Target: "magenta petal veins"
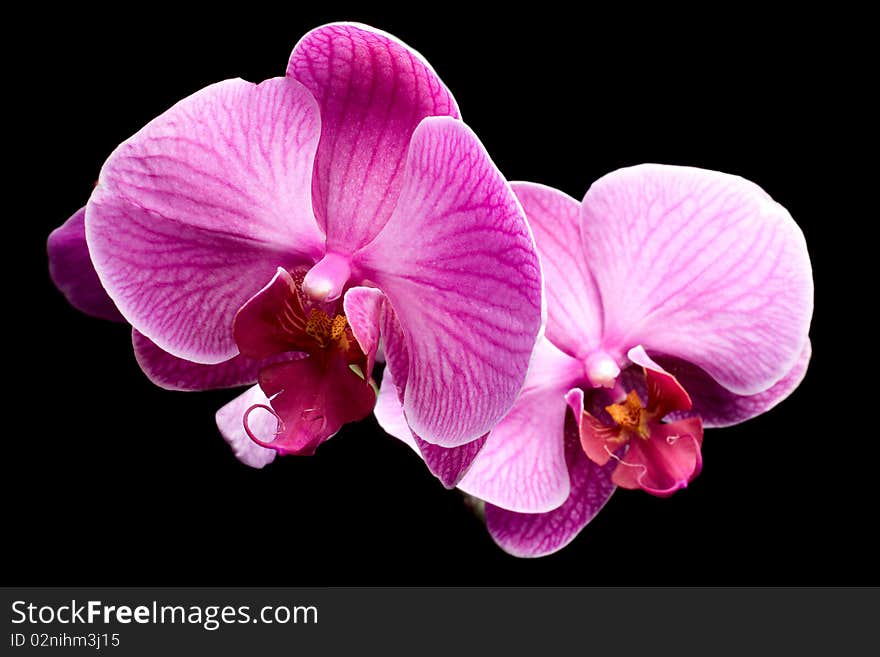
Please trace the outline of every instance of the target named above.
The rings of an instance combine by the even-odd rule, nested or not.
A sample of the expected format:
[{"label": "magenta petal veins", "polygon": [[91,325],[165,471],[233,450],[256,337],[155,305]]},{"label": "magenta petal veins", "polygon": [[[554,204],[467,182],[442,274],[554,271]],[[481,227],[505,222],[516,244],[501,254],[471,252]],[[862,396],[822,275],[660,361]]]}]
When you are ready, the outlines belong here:
[{"label": "magenta petal veins", "polygon": [[305,35],[293,49],[286,73],[306,86],[318,102],[321,118],[321,138],[315,162],[315,173],[312,184],[315,213],[327,236],[327,249],[343,253],[351,253],[377,235],[394,211],[403,183],[403,172],[412,133],[424,117],[443,115],[458,117],[457,106],[451,94],[427,62],[418,54],[395,38],[371,27],[352,23],[337,23],[318,28]]},{"label": "magenta petal veins", "polygon": [[[380,234],[358,254],[360,265],[386,294],[402,328],[409,363],[404,392],[405,415],[414,432],[428,442],[447,447],[459,446],[486,433],[508,412],[522,385],[541,321],[541,278],[532,238],[525,226],[522,212],[509,187],[472,132],[460,120],[440,117],[425,119],[413,135],[398,206]],[[405,377],[395,369],[396,381]]]},{"label": "magenta petal veins", "polygon": [[374,412],[378,422],[386,432],[402,441],[419,454],[432,474],[438,478],[445,487],[452,488],[459,484],[473,466],[485,448],[487,435],[458,447],[446,448],[428,443],[414,434],[408,424],[402,407],[400,390],[395,383],[391,368],[385,369]]},{"label": "magenta petal veins", "polygon": [[547,186],[524,182],[513,182],[511,185],[524,210],[538,246],[544,278],[547,309],[546,336],[560,349],[576,357],[585,349],[595,348],[601,340],[602,330],[601,301],[581,245],[581,203],[562,192]]},{"label": "magenta petal veins", "polygon": [[311,174],[321,126],[316,103],[305,87],[290,79],[272,79],[257,85],[235,79],[212,85],[181,101],[116,149],[104,166],[86,210],[86,238],[100,280],[127,320],[165,351],[192,362],[219,363],[238,354],[231,332],[232,319],[240,306],[269,279],[279,265],[289,268],[304,261],[314,261],[322,249],[322,235],[311,213]]},{"label": "magenta petal veins", "polygon": [[496,543],[507,552],[517,557],[540,557],[554,553],[569,544],[607,503],[615,489],[610,477],[615,465],[600,466],[587,459],[580,448],[576,430],[569,424],[565,434],[565,451],[571,480],[570,493],[563,503],[553,510],[545,513],[518,513],[486,503],[486,519],[488,531]]},{"label": "magenta petal veins", "polygon": [[748,395],[764,391],[793,369],[804,347],[812,313],[813,284],[810,263],[803,236],[787,211],[755,184],[735,176],[700,169],[655,165],[642,165],[610,173],[594,183],[584,198],[581,223],[583,252],[602,299],[604,343],[624,350],[641,343],[649,352],[679,357],[705,370],[714,380],[735,394]]},{"label": "magenta petal veins", "polygon": [[548,339],[538,341],[524,388],[514,408],[490,433],[485,446],[460,484],[460,488],[470,494],[505,509],[528,513],[550,511],[564,502],[569,497],[570,485],[562,439],[566,412],[566,404],[563,395],[582,374],[582,365],[556,348]]},{"label": "magenta petal veins", "polygon": [[153,383],[163,388],[171,390],[202,390],[237,387],[257,383],[260,362],[240,355],[221,363],[210,365],[195,363],[178,358],[162,350],[154,343],[133,328],[132,333],[132,342],[136,359],[142,370]]}]

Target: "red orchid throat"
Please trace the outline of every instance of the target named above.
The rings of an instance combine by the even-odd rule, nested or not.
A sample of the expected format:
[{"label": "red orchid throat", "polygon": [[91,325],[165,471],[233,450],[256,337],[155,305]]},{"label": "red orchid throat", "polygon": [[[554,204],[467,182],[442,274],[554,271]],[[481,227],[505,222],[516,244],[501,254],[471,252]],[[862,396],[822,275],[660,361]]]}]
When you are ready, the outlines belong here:
[{"label": "red orchid throat", "polygon": [[689,411],[692,407],[691,399],[676,378],[664,371],[644,368],[648,400],[645,406],[636,390],[631,390],[622,402],[608,405],[604,409],[608,419],[604,421],[584,411],[580,423],[581,444],[588,458],[600,465],[605,465],[611,458],[618,462],[612,477],[614,484],[629,489],[641,489],[658,496],[667,496],[684,487],[700,472],[702,466],[701,447],[703,434],[702,423],[698,416],[667,423],[661,421],[667,414],[678,411]]},{"label": "red orchid throat", "polygon": [[[270,403],[252,405],[243,416],[244,430],[251,440],[262,447],[276,450],[280,454],[311,455],[319,445],[338,431],[344,423],[361,419],[370,413],[375,402],[375,391],[366,369],[367,359],[354,336],[338,299],[331,302],[313,299],[303,292],[303,275],[294,276],[280,268],[272,282],[251,299],[239,310],[234,323],[234,335],[242,355],[264,361],[259,373],[259,384]],[[275,431],[263,438],[258,437],[249,420],[256,410],[274,415]]]}]

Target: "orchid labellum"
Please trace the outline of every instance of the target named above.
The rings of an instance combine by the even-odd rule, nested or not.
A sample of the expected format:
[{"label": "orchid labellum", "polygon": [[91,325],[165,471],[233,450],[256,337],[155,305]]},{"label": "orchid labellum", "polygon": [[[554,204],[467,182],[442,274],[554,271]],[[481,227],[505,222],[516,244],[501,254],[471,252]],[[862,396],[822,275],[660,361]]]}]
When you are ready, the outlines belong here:
[{"label": "orchid labellum", "polygon": [[49,237],[49,253],[52,278],[74,306],[95,315],[131,323],[135,354],[145,374],[162,387],[190,390],[257,384],[216,414],[220,430],[244,462],[261,467],[279,454],[309,454],[344,424],[367,416],[376,401],[371,376],[381,338],[400,392],[405,417],[433,469],[448,479],[467,466],[486,434],[510,409],[523,383],[542,319],[541,276],[534,242],[518,201],[472,131],[460,120],[455,99],[425,60],[393,37],[359,24],[332,24],[310,32],[294,47],[285,76],[255,84],[233,79],[208,86],[173,106],[121,145],[109,156],[86,206]]},{"label": "orchid labellum", "polygon": [[[529,183],[513,183],[534,232],[545,276],[548,317],[545,337],[539,341],[523,391],[510,413],[495,427],[458,487],[485,502],[487,528],[500,547],[517,556],[540,556],[554,552],[570,542],[597,513],[618,486],[665,497],[685,487],[702,469],[703,428],[733,425],[766,412],[790,394],[803,379],[810,356],[809,327],[814,303],[811,267],[803,235],[787,211],[753,183],[738,177],[701,169],[644,164],[616,171],[594,182],[581,203],[552,188]],[[383,380],[375,415],[388,432],[414,444],[399,405],[396,372]]]}]

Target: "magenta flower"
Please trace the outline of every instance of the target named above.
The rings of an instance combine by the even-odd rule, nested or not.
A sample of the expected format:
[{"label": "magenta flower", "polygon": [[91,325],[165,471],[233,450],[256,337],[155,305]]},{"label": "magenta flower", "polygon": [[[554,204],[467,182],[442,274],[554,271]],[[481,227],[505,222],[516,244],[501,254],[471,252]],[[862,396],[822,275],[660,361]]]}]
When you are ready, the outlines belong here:
[{"label": "magenta flower", "polygon": [[[803,235],[786,210],[754,184],[738,177],[700,169],[644,164],[614,172],[593,183],[581,204],[557,190],[530,183],[513,183],[534,232],[544,270],[548,311],[546,334],[538,344],[522,394],[507,417],[498,424],[459,485],[463,491],[486,501],[486,525],[497,544],[517,556],[542,556],[564,547],[594,517],[618,486],[665,496],[685,487],[700,472],[703,428],[734,425],[767,411],[791,393],[804,376],[810,356],[809,329],[813,300],[811,267]],[[412,444],[402,420],[393,378],[384,380],[375,413],[385,430]]]},{"label": "magenta flower", "polygon": [[400,390],[406,417],[436,472],[445,479],[458,477],[486,434],[511,407],[524,380],[541,321],[541,278],[534,242],[516,198],[474,134],[460,121],[453,97],[424,59],[393,38],[365,26],[335,23],[310,32],[294,47],[285,76],[254,84],[235,79],[214,84],[179,102],[118,147],[105,163],[88,204],[49,238],[52,279],[76,307],[101,317],[123,318],[132,325],[135,355],[152,381],[166,388],[192,390],[259,383],[217,413],[218,426],[244,462],[261,467],[279,453],[308,454],[346,423],[367,416],[376,399],[371,377],[380,337]]}]

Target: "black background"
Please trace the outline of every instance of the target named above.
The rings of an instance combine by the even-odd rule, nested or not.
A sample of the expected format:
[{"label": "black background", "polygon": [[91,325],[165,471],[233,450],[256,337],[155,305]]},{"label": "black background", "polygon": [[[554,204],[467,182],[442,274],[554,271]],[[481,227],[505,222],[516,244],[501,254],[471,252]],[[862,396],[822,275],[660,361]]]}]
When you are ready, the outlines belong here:
[{"label": "black background", "polygon": [[[117,10],[35,14],[8,25],[22,39],[7,67],[11,73],[7,150],[7,264],[5,438],[2,452],[5,579],[19,585],[664,584],[877,584],[876,495],[876,394],[852,376],[870,370],[871,362],[860,362],[858,329],[875,299],[874,280],[846,273],[869,216],[846,205],[865,191],[853,181],[868,139],[860,127],[863,45],[849,23],[822,16],[710,15],[558,14],[542,2],[523,14],[505,10],[481,18],[446,4],[397,11],[272,9],[245,2],[232,13],[209,6],[185,13],[181,4],[125,15]],[[302,33],[327,21],[364,21],[394,34],[425,55],[456,96],[463,114],[508,178],[551,184],[580,199],[592,180],[620,166],[646,162],[688,164],[739,174],[756,182],[789,209],[807,236],[816,284],[812,363],[804,384],[776,410],[743,425],[706,434],[703,474],[685,491],[665,500],[621,490],[573,544],[551,558],[518,560],[499,550],[456,492],[443,490],[407,447],[384,435],[372,419],[347,427],[310,458],[284,458],[260,472],[239,464],[215,430],[213,414],[234,392],[179,393],[157,389],[142,375],[131,354],[128,328],[78,314],[51,285],[46,269],[45,236],[85,202],[104,159],[117,144],[179,99],[216,80],[237,76],[254,81],[283,74],[290,51]]]}]

